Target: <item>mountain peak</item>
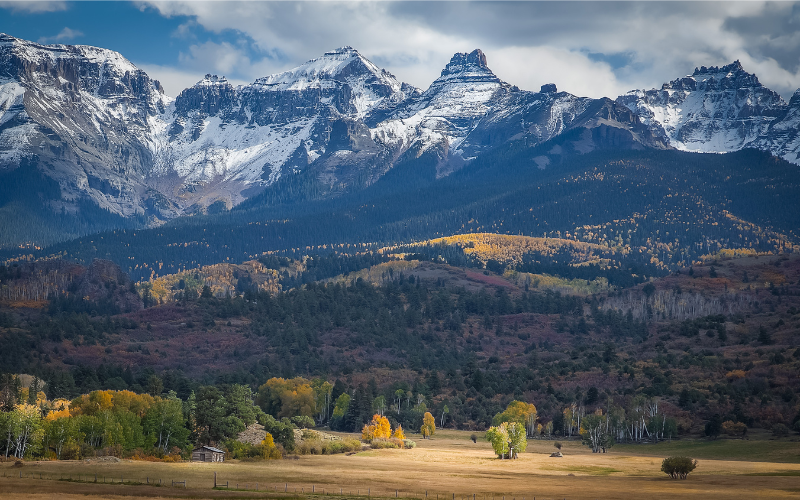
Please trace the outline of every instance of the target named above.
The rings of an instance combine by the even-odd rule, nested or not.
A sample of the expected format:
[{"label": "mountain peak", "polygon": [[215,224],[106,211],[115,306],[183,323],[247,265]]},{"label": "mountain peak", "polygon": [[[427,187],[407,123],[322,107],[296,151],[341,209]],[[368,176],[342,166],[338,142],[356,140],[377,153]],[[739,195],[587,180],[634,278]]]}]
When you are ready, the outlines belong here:
[{"label": "mountain peak", "polygon": [[693,91],[697,90],[714,91],[748,88],[759,88],[763,87],[755,74],[748,73],[739,61],[737,60],[721,67],[715,66],[695,68],[693,74],[666,83],[662,86],[662,90],[674,90]]},{"label": "mountain peak", "polygon": [[208,86],[230,86],[230,84],[225,76],[221,76],[209,74],[206,74],[202,80],[195,84],[195,87]]},{"label": "mountain peak", "polygon": [[255,85],[279,86],[281,90],[300,83],[304,88],[308,82],[318,82],[322,80],[340,80],[355,77],[359,75],[366,76],[370,74],[380,78],[385,76],[383,71],[361,55],[358,51],[349,46],[345,46],[326,52],[320,57],[310,60],[296,68],[256,80]]},{"label": "mountain peak", "polygon": [[346,45],[324,53],[324,55],[351,54],[358,54],[358,51],[352,47],[348,45]]},{"label": "mountain peak", "polygon": [[696,68],[691,76],[710,75],[720,73],[728,74],[733,73],[746,73],[742,65],[739,60],[737,60],[729,64],[721,67],[713,66],[709,67],[703,66]]},{"label": "mountain peak", "polygon": [[487,59],[484,53],[480,49],[476,49],[469,53],[458,53],[454,54],[450,61],[440,75],[443,76],[467,73],[484,73],[493,74],[487,64]]}]

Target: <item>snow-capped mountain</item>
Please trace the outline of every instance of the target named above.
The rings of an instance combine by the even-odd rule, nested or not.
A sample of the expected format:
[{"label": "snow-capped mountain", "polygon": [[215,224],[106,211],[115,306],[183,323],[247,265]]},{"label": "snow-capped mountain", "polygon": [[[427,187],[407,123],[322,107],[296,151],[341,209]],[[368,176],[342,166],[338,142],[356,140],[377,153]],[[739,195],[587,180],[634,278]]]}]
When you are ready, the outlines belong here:
[{"label": "snow-capped mountain", "polygon": [[[252,84],[235,88],[223,77],[208,75],[196,85],[183,91],[169,110],[161,116],[160,129],[153,131],[157,148],[151,184],[179,200],[184,207],[200,208],[222,198],[230,206],[245,199],[248,193],[274,182],[284,174],[304,170],[314,163],[329,184],[346,183],[354,175],[351,167],[368,162],[382,150],[374,142],[362,119],[374,109],[393,107],[419,91],[376,66],[350,47],[342,47],[286,72],[258,79]],[[173,183],[175,176],[183,182]]]},{"label": "snow-capped mountain", "polygon": [[655,135],[663,137],[672,147],[680,150],[696,152],[728,152],[763,143],[763,139],[780,119],[787,107],[785,101],[775,92],[763,86],[755,75],[746,72],[738,61],[725,66],[695,69],[693,74],[665,83],[660,90],[632,91],[618,98],[617,102],[626,106],[639,116],[642,122],[650,127]]},{"label": "snow-capped mountain", "polygon": [[88,198],[100,207],[123,216],[142,215],[146,212],[158,218],[174,217],[178,213],[170,202],[146,186],[143,181],[150,169],[152,146],[151,131],[170,101],[164,94],[159,82],[153,80],[117,52],[88,46],[42,45],[0,34],[0,174],[29,164],[34,166],[59,183],[61,198],[46,201],[54,211],[75,211],[77,201]]},{"label": "snow-capped mountain", "polygon": [[182,214],[196,213],[220,201],[229,208],[293,175],[302,174],[304,183],[311,183],[316,197],[332,196],[373,183],[400,162],[434,155],[437,176],[446,176],[479,155],[510,141],[521,140],[532,148],[573,129],[569,144],[553,145],[532,160],[537,168],[553,168],[560,156],[585,153],[599,149],[673,148],[701,152],[726,152],[753,146],[800,164],[800,90],[788,104],[735,62],[724,67],[699,68],[691,75],[664,84],[661,89],[632,91],[613,100],[577,97],[548,84],[536,92],[522,90],[496,77],[481,50],[455,54],[436,80],[424,91],[401,82],[349,46],[328,52],[289,71],[257,79],[252,84],[234,87],[224,76],[208,75],[173,99],[162,93],[161,85],[116,52],[88,46],[43,45],[0,34],[0,176],[20,168],[34,169],[59,183],[60,195],[42,200],[53,211],[77,212],[81,203],[89,201],[119,216],[146,218],[153,225]]}]

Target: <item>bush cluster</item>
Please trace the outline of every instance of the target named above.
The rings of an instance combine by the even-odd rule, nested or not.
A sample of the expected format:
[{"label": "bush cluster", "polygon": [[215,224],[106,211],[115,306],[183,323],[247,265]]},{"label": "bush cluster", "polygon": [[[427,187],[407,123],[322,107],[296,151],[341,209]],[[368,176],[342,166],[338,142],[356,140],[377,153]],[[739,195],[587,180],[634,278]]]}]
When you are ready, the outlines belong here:
[{"label": "bush cluster", "polygon": [[376,438],[371,441],[370,444],[373,449],[396,449],[405,448],[405,440],[401,440],[397,438]]},{"label": "bush cluster", "polygon": [[693,460],[688,457],[674,456],[676,457],[669,457],[664,459],[662,463],[661,470],[674,479],[686,479],[689,473],[693,471],[697,466],[697,460]]},{"label": "bush cluster", "polygon": [[358,451],[362,450],[362,443],[358,440],[349,438],[342,440],[333,440],[305,439],[296,445],[295,452],[301,455],[328,455]]}]

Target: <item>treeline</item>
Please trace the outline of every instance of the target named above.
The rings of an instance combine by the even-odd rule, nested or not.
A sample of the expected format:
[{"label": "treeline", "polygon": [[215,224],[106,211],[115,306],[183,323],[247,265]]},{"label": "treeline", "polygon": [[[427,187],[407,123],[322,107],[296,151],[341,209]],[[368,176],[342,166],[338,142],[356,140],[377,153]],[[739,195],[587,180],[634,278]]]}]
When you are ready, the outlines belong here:
[{"label": "treeline", "polygon": [[19,167],[0,176],[0,209],[6,215],[0,219],[0,248],[8,249],[2,254],[14,255],[13,249],[21,244],[43,246],[114,228],[132,228],[144,226],[147,222],[144,216],[123,217],[105,210],[89,199],[72,200],[76,210],[65,210],[55,211],[50,208],[49,200],[58,200],[62,197],[58,182],[41,173],[36,166],[37,158],[22,160]]}]

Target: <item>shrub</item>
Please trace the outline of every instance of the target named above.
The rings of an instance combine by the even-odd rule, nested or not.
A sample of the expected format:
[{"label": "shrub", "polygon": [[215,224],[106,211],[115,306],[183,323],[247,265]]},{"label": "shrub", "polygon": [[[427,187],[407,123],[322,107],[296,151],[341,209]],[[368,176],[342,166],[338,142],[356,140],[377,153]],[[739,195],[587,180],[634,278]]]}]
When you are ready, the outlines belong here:
[{"label": "shrub", "polygon": [[675,456],[677,457],[669,457],[664,459],[662,463],[661,470],[674,479],[686,479],[689,473],[693,471],[697,466],[697,461],[687,457]]},{"label": "shrub", "polygon": [[298,454],[305,455],[319,455],[323,454],[323,443],[319,440],[304,440],[297,444],[296,445],[295,450]]},{"label": "shrub", "polygon": [[773,436],[777,438],[786,437],[789,433],[789,428],[785,425],[781,423],[778,423],[773,425],[771,429]]},{"label": "shrub", "polygon": [[558,441],[557,440],[554,444],[555,447],[560,451],[562,448],[562,443]]},{"label": "shrub", "polygon": [[416,444],[415,442],[409,439],[404,439],[403,442],[404,446],[408,449],[412,449],[415,448]]},{"label": "shrub", "polygon": [[362,447],[362,443],[356,439],[349,438],[344,440],[327,440],[323,441],[318,439],[302,440],[296,447],[296,453],[303,455],[330,455],[355,451],[360,451]]},{"label": "shrub", "polygon": [[156,448],[145,453],[141,448],[136,448],[128,458],[132,460],[155,462],[179,462],[181,458],[180,454],[175,455],[171,454],[166,456],[161,450]]},{"label": "shrub", "polygon": [[290,422],[299,428],[305,429],[314,427],[315,423],[312,417],[303,415],[301,416],[297,416],[291,417]]},{"label": "shrub", "polygon": [[747,428],[746,424],[739,422],[734,422],[729,420],[722,423],[722,428],[723,432],[728,435],[733,436],[744,436],[747,432]]},{"label": "shrub", "polygon": [[396,438],[392,438],[388,439],[373,439],[370,444],[373,449],[393,449],[404,448],[404,441]]},{"label": "shrub", "polygon": [[470,436],[470,439],[474,442],[472,443],[477,443],[477,439],[478,437],[476,433],[472,433]]}]

